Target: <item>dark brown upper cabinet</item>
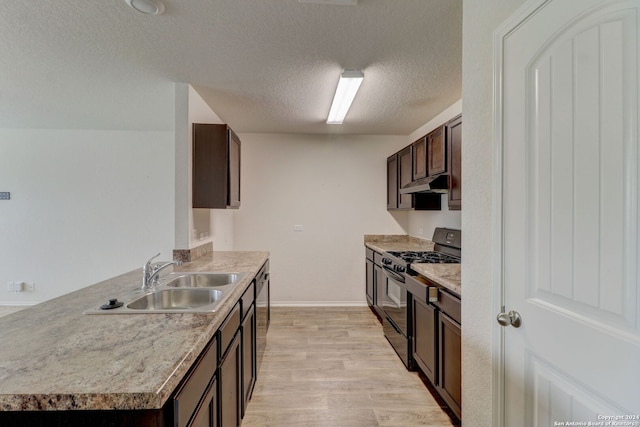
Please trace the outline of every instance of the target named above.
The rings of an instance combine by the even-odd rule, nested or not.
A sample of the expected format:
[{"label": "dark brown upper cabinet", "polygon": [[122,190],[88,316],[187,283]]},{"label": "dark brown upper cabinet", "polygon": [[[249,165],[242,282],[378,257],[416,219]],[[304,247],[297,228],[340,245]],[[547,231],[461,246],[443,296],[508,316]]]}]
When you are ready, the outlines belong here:
[{"label": "dark brown upper cabinet", "polygon": [[413,175],[413,148],[411,144],[387,159],[387,210],[413,209],[420,210],[441,210],[441,199],[440,194],[429,194],[425,193],[411,194],[400,194],[399,189],[412,181]]},{"label": "dark brown upper cabinet", "polygon": [[193,123],[193,208],[207,208],[211,209],[240,208],[240,154],[241,142],[237,135],[225,124],[201,124]]},{"label": "dark brown upper cabinet", "polygon": [[413,172],[412,176],[414,181],[423,178],[427,177],[427,140],[426,136],[416,141],[412,144],[413,162]]},{"label": "dark brown upper cabinet", "polygon": [[[412,167],[413,163],[412,156],[412,147],[409,146],[398,152],[399,178],[399,188],[401,188],[405,185],[411,183],[412,179]],[[400,194],[399,196],[398,209],[409,209],[413,208],[413,196],[410,194]]]},{"label": "dark brown upper cabinet", "polygon": [[461,198],[462,176],[461,166],[462,134],[462,117],[458,116],[447,123],[448,157],[449,181],[448,206],[450,210],[461,210]]},{"label": "dark brown upper cabinet", "polygon": [[427,152],[427,176],[433,176],[446,172],[447,165],[446,156],[447,154],[445,126],[440,126],[431,132],[426,136]]},{"label": "dark brown upper cabinet", "polygon": [[398,159],[397,153],[387,158],[387,210],[391,210],[398,209],[398,198],[399,194],[398,179]]}]

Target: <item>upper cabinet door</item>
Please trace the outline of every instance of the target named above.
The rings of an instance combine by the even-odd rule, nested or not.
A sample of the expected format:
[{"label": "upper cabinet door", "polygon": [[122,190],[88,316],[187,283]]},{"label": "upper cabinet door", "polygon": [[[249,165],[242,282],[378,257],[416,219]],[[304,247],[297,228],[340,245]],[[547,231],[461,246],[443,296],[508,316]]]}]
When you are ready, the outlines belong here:
[{"label": "upper cabinet door", "polygon": [[241,143],[237,135],[230,129],[228,129],[229,135],[228,139],[229,149],[229,162],[228,191],[228,207],[236,208],[240,208],[240,187]]},{"label": "upper cabinet door", "polygon": [[428,176],[431,176],[446,172],[446,149],[445,126],[437,128],[427,135],[427,172]]},{"label": "upper cabinet door", "polygon": [[424,178],[427,176],[427,140],[426,136],[416,141],[412,144],[413,160],[413,180]]},{"label": "upper cabinet door", "polygon": [[387,210],[392,210],[398,208],[398,198],[399,194],[398,189],[398,160],[397,153],[387,158]]},{"label": "upper cabinet door", "polygon": [[[411,183],[412,179],[412,147],[408,146],[398,153],[399,177],[399,188],[401,188],[405,185]],[[400,194],[398,206],[401,209],[409,209],[413,208],[413,196],[410,194]]]},{"label": "upper cabinet door", "polygon": [[193,195],[192,208],[238,208],[240,204],[240,141],[236,134],[225,124],[201,124],[193,123],[193,169],[192,173]]},{"label": "upper cabinet door", "polygon": [[461,162],[462,128],[462,117],[458,116],[447,123],[448,157],[448,164],[450,181],[449,182],[449,193],[448,206],[450,210],[461,210],[461,195],[462,179]]}]

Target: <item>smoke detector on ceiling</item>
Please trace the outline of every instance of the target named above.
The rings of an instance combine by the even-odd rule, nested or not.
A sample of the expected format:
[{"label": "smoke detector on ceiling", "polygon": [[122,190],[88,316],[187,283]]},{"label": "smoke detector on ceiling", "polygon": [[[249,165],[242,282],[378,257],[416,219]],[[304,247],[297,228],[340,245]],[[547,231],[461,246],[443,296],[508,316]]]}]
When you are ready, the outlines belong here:
[{"label": "smoke detector on ceiling", "polygon": [[128,5],[137,11],[147,15],[158,15],[163,13],[165,9],[164,4],[159,0],[124,0]]},{"label": "smoke detector on ceiling", "polygon": [[358,0],[298,0],[299,3],[309,3],[320,4],[341,5],[348,5],[353,6],[357,5]]}]

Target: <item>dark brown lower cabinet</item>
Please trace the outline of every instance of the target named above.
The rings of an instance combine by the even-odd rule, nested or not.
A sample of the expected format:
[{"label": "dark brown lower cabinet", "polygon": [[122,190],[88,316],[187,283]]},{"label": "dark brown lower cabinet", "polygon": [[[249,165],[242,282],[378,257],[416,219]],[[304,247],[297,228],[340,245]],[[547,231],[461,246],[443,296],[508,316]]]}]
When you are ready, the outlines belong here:
[{"label": "dark brown lower cabinet", "polygon": [[440,362],[438,383],[436,387],[439,393],[459,419],[461,416],[461,332],[460,325],[447,315],[441,312],[439,315],[439,358]]},{"label": "dark brown lower cabinet", "polygon": [[[215,337],[203,352],[186,378],[179,387],[172,400],[173,404],[173,425],[178,427],[205,426],[217,426],[215,420],[217,416],[216,406],[217,398],[216,375],[218,346]],[[205,418],[209,420],[209,424],[204,423]],[[199,424],[194,424],[197,418]],[[213,407],[211,404],[213,399]]]},{"label": "dark brown lower cabinet", "polygon": [[388,279],[380,265],[374,263],[374,276],[375,288],[376,295],[374,308],[381,320],[384,316],[384,311],[382,307],[382,304],[385,299],[385,294],[387,287]]},{"label": "dark brown lower cabinet", "polygon": [[252,393],[256,377],[256,350],[255,346],[256,334],[256,325],[255,308],[252,304],[249,309],[244,311],[246,312],[241,328],[242,334],[242,382],[243,386],[242,393],[242,418],[246,412],[246,409]]},{"label": "dark brown lower cabinet", "polygon": [[365,292],[368,305],[372,308],[375,306],[376,298],[375,292],[374,269],[374,250],[365,247],[366,254],[365,265],[366,265],[365,272]]},{"label": "dark brown lower cabinet", "polygon": [[461,326],[461,300],[459,296],[440,287],[421,276],[405,275],[407,288],[411,295],[412,318],[412,354],[416,365],[435,387],[438,393],[458,419],[461,419]]},{"label": "dark brown lower cabinet", "polygon": [[218,413],[217,402],[218,398],[217,393],[217,380],[214,379],[202,402],[202,404],[196,413],[193,419],[189,425],[191,427],[218,427]]},{"label": "dark brown lower cabinet", "polygon": [[219,410],[221,427],[236,427],[240,425],[241,417],[241,362],[240,339],[240,334],[236,334],[228,348],[226,353],[220,363],[219,373],[220,377],[220,385],[219,389],[220,397],[220,406]]},{"label": "dark brown lower cabinet", "polygon": [[235,427],[239,426],[241,421],[242,383],[241,324],[241,311],[240,304],[237,304],[225,320],[219,330],[220,356],[218,367],[219,419],[221,427]]},{"label": "dark brown lower cabinet", "polygon": [[413,324],[414,338],[412,342],[413,348],[413,355],[415,362],[432,383],[436,383],[437,379],[437,337],[436,333],[437,329],[437,310],[431,305],[425,303],[418,299],[413,298]]},{"label": "dark brown lower cabinet", "polygon": [[[68,427],[82,426],[103,427],[233,427],[240,426],[258,374],[258,356],[266,348],[266,337],[270,316],[269,283],[269,261],[267,260],[254,282],[248,287],[243,296],[236,304],[182,381],[162,408],[146,410],[89,410],[49,411],[0,411],[0,427],[22,427],[27,426]],[[256,293],[260,299],[256,303]]]}]

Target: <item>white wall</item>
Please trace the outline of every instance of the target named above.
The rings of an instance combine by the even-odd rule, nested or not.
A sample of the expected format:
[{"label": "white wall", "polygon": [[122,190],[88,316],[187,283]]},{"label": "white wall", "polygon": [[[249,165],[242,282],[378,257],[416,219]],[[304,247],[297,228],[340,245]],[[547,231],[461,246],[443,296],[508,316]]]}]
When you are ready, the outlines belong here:
[{"label": "white wall", "polygon": [[[163,261],[171,259],[173,246],[174,166],[172,132],[91,131],[81,130],[5,130],[0,130],[0,191],[11,191],[11,201],[0,201],[0,305],[29,304],[49,299],[139,267],[152,255],[161,252]],[[6,290],[8,281],[33,281],[36,286],[35,292],[12,293]]]},{"label": "white wall", "polygon": [[[461,229],[461,211],[449,211],[448,206],[448,194],[443,194],[441,202],[442,208],[440,211],[412,211],[408,212],[408,234],[417,237],[431,239],[433,235],[433,232],[436,227],[445,227],[457,229]],[[415,141],[462,113],[462,99],[458,101],[446,109],[431,120],[410,134],[407,140],[407,144],[411,143]]]},{"label": "white wall", "polygon": [[[406,211],[390,214],[386,209],[386,157],[406,145],[406,136],[349,136],[256,134],[239,134],[242,142],[242,205],[235,218],[235,250],[266,250],[271,252],[272,300],[273,304],[365,304],[364,234],[406,234]],[[294,225],[304,225],[304,232],[294,232]]]},{"label": "white wall", "polygon": [[192,133],[193,123],[199,123],[220,124],[224,123],[192,86],[186,83],[176,83],[175,98],[175,156],[176,178],[175,194],[176,200],[175,213],[175,249],[187,249],[195,247],[207,242],[213,242],[214,250],[233,250],[233,230],[234,210],[192,209]]},{"label": "white wall", "polygon": [[492,426],[492,332],[496,314],[492,310],[492,277],[491,273],[493,225],[492,197],[494,145],[493,134],[493,31],[522,4],[525,0],[463,0],[463,134],[462,169],[464,173],[462,192],[463,205],[462,218],[463,239],[462,288],[463,296],[462,301],[463,419],[475,427]]},{"label": "white wall", "polygon": [[448,211],[448,194],[443,194],[441,202],[442,207],[440,211],[410,211],[408,215],[408,234],[420,238],[431,239],[434,231],[436,227],[444,227],[456,229],[461,229],[461,211]]}]

